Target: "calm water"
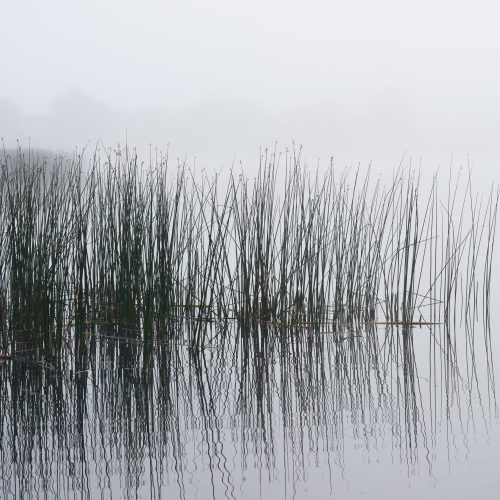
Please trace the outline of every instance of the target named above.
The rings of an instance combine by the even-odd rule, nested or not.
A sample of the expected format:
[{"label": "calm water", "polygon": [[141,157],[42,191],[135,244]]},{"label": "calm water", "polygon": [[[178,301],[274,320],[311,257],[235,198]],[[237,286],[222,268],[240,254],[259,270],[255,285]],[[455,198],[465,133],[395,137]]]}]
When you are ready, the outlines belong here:
[{"label": "calm water", "polygon": [[476,196],[466,175],[463,194],[459,182],[444,181],[444,203],[437,177],[422,179],[432,186],[421,193],[420,174],[400,168],[386,189],[383,184],[329,170],[323,178],[309,175],[295,155],[289,157],[282,185],[276,155],[263,157],[263,166],[253,183],[235,173],[220,194],[218,177],[202,176],[199,183],[188,168],[180,165],[171,184],[165,159],[145,171],[127,151],[115,153],[115,159],[94,157],[89,173],[78,158],[49,167],[21,154],[4,159],[0,197],[0,498],[172,498],[191,499],[320,498],[499,498],[500,494],[500,427],[495,384],[500,316],[495,310],[491,284],[498,190]]},{"label": "calm water", "polygon": [[482,328],[425,326],[408,329],[375,325],[362,328],[347,325],[336,331],[309,332],[306,328],[276,330],[263,323],[250,331],[213,326],[211,346],[196,352],[182,344],[158,345],[126,340],[129,332],[124,328],[97,328],[88,336],[84,352],[74,353],[68,345],[67,362],[56,370],[49,360],[39,361],[21,357],[0,362],[1,390],[0,496],[7,498],[305,498],[498,498],[500,491],[500,433],[492,362],[498,349],[495,329],[491,330],[492,352],[488,357],[488,332]]}]

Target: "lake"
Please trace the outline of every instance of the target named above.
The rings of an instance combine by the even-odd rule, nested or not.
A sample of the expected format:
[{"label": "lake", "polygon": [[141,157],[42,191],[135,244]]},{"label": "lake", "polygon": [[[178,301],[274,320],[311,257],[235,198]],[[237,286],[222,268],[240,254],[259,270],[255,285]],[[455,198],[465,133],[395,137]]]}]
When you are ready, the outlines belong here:
[{"label": "lake", "polygon": [[494,242],[499,189],[478,196],[469,186],[445,181],[444,197],[434,180],[403,169],[395,173],[387,186],[357,173],[313,175],[294,162],[283,174],[269,157],[254,181],[231,173],[221,186],[217,178],[205,176],[196,181],[182,164],[169,173],[163,163],[145,171],[128,155],[83,167],[79,159],[48,166],[20,154],[2,164],[0,227],[0,496],[7,498],[296,498],[499,498],[500,430],[495,377],[500,344],[495,330],[500,316],[494,306],[498,280]]},{"label": "lake", "polygon": [[127,332],[99,331],[98,339],[89,335],[86,343],[92,355],[87,359],[72,358],[62,369],[26,358],[1,364],[2,400],[1,492],[4,498],[112,498],[383,498],[401,496],[405,498],[466,498],[473,493],[481,498],[496,498],[499,486],[500,432],[492,367],[486,360],[482,333],[476,331],[473,352],[464,331],[457,331],[457,353],[446,348],[446,333],[438,327],[417,327],[407,330],[397,327],[344,328],[336,332],[309,332],[305,327],[276,331],[271,326],[261,325],[251,332],[238,331],[236,325],[223,333],[214,329],[214,341],[204,351],[193,351],[182,345],[155,345],[126,341]]}]

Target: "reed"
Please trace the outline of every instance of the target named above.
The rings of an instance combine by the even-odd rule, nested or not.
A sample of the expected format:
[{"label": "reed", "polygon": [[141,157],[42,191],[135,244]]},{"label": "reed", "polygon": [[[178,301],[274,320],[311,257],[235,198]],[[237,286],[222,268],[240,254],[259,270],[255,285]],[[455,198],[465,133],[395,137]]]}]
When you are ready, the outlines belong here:
[{"label": "reed", "polygon": [[234,320],[246,326],[262,321],[284,326],[308,324],[318,331],[325,327],[376,321],[409,327],[418,324],[469,322],[488,319],[499,189],[495,186],[484,200],[473,192],[471,179],[448,179],[448,196],[442,202],[437,176],[423,194],[419,173],[399,167],[388,185],[356,170],[337,173],[332,165],[324,173],[312,172],[304,165],[299,150],[286,154],[284,160],[274,152],[264,151],[257,176],[252,180],[232,170],[224,182],[219,176],[192,172],[183,162],[171,168],[165,156],[148,165],[142,164],[135,153],[127,148],[113,151],[96,151],[88,161],[81,155],[49,161],[29,151],[4,152],[0,167],[0,325],[4,349],[15,351],[33,345],[57,357],[62,345],[71,340],[79,348],[88,349],[88,335],[98,325],[106,325],[118,335],[150,342],[186,342],[194,349],[202,349],[209,339],[207,324],[224,324]]}]

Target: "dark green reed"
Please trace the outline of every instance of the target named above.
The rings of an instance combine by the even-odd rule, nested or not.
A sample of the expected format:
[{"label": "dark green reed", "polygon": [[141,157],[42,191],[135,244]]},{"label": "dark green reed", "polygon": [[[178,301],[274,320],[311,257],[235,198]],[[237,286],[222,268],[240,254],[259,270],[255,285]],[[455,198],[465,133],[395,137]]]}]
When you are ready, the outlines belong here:
[{"label": "dark green reed", "polygon": [[[230,171],[226,177],[191,171],[184,163],[171,168],[164,157],[146,166],[128,149],[98,153],[84,161],[81,155],[50,160],[20,149],[12,154],[3,153],[0,171],[0,327],[4,352],[12,353],[37,348],[57,358],[63,346],[72,341],[79,353],[90,347],[84,340],[96,333],[96,325],[104,325],[123,336],[151,344],[156,341],[188,343],[195,350],[209,343],[207,324],[235,320],[243,326],[265,321],[284,326],[308,325],[318,330],[326,325],[378,322],[408,326],[426,323],[454,324],[488,319],[494,242],[499,192],[495,187],[485,198],[474,193],[470,179],[448,179],[447,194],[442,201],[437,177],[423,189],[419,173],[399,167],[388,185],[358,171],[336,173],[332,165],[324,174],[309,172],[297,151],[281,157],[265,151],[255,179]],[[450,332],[446,341],[453,344]]]}]

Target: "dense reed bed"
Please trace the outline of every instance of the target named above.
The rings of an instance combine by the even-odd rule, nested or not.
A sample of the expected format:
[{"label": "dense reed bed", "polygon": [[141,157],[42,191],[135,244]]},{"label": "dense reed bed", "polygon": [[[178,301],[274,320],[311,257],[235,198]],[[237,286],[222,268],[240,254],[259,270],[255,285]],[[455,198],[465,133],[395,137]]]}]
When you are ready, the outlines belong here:
[{"label": "dense reed bed", "polygon": [[217,323],[221,333],[230,320],[245,325],[265,321],[287,328],[302,324],[318,331],[326,325],[334,329],[340,325],[378,322],[408,326],[426,323],[468,323],[488,317],[499,190],[495,187],[485,197],[474,193],[469,173],[461,178],[446,178],[442,189],[437,176],[422,189],[419,173],[403,168],[396,169],[389,183],[358,171],[336,172],[333,166],[321,174],[307,170],[298,154],[263,154],[257,176],[251,180],[233,170],[225,176],[194,172],[182,163],[171,168],[165,156],[143,165],[129,149],[96,153],[88,160],[76,154],[71,158],[46,159],[20,149],[14,154],[4,154],[0,161],[0,322],[4,352],[14,352],[22,343],[57,355],[70,336],[78,348],[86,348],[82,338],[96,333],[96,325],[120,326],[120,335],[146,342],[184,342],[197,349],[206,346],[211,338],[207,324]]},{"label": "dense reed bed", "polygon": [[468,455],[469,431],[488,432],[498,414],[490,317],[495,234],[499,192],[496,186],[486,195],[475,195],[470,176],[422,179],[416,171],[398,167],[387,182],[357,170],[336,172],[332,165],[322,173],[309,171],[299,154],[263,154],[257,176],[250,179],[235,170],[211,176],[179,164],[172,167],[164,157],[143,165],[128,149],[48,160],[23,149],[0,159],[0,494],[6,497],[79,496],[161,497],[167,494],[192,499],[199,485],[211,497],[240,498],[248,480],[250,497],[278,480],[294,489],[315,468],[327,473],[325,497],[343,480],[351,447],[367,451],[362,460],[378,460],[377,452],[387,444],[393,462],[397,458],[410,477],[418,468],[433,476],[434,461],[441,454],[455,455],[461,442]]}]

